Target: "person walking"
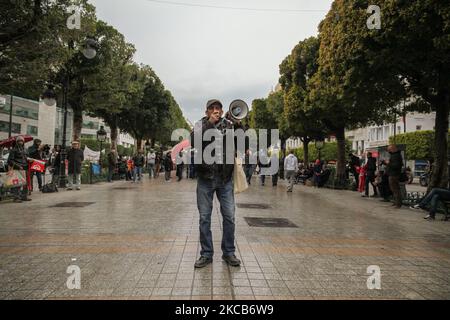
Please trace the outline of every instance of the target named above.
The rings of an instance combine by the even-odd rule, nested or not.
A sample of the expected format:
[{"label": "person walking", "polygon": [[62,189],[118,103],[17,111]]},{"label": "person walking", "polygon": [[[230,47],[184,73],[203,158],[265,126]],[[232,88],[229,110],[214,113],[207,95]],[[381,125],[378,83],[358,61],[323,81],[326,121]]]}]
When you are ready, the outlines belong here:
[{"label": "person walking", "polygon": [[117,154],[115,149],[111,149],[109,153],[108,154],[107,161],[108,159],[108,177],[107,181],[111,183],[112,182],[114,173],[116,169],[117,163]]},{"label": "person walking", "polygon": [[133,183],[137,181],[136,180],[139,182],[141,182],[143,169],[145,162],[145,158],[143,154],[143,150],[139,150],[137,154],[133,157],[134,168],[133,175]]},{"label": "person walking", "polygon": [[[33,144],[33,145],[29,147],[27,151],[28,157],[37,160],[43,160],[42,143],[43,142],[39,139],[34,139]],[[31,190],[33,190],[34,180],[34,176],[36,176],[38,183],[38,187],[41,192],[43,184],[42,181],[42,173],[37,171],[33,171],[30,178],[31,182]]]},{"label": "person walking", "polygon": [[244,170],[246,177],[246,178],[248,185],[251,185],[251,179],[255,168],[255,164],[253,163],[251,163],[251,159],[252,153],[250,149],[248,149],[245,154],[244,161]]},{"label": "person walking", "polygon": [[366,171],[365,190],[365,197],[369,197],[369,182],[372,186],[374,191],[374,195],[372,196],[377,197],[378,195],[377,188],[375,184],[374,185],[375,179],[375,173],[377,168],[376,163],[376,158],[373,157],[371,152],[368,152],[367,155]]},{"label": "person walking", "polygon": [[314,179],[314,186],[318,188],[320,188],[321,184],[321,179],[323,171],[322,164],[322,162],[318,159],[317,158],[313,167]]},{"label": "person walking", "polygon": [[[19,170],[26,174],[28,167],[27,155],[24,146],[25,142],[23,136],[17,136],[13,147],[9,154],[7,162],[10,170]],[[13,187],[11,191],[14,197],[14,202],[31,201],[31,200],[28,196],[28,186],[26,182],[24,185],[20,187],[14,188]]]},{"label": "person walking", "polygon": [[402,170],[403,165],[403,161],[401,153],[396,145],[394,144],[388,146],[388,151],[390,154],[390,158],[387,164],[387,168],[389,177],[389,187],[393,194],[394,200],[394,204],[395,208],[401,208],[402,204],[402,200],[400,188],[400,178]]},{"label": "person walking", "polygon": [[51,170],[52,176],[52,183],[56,185],[59,181],[60,172],[61,166],[61,146],[59,145],[55,145],[52,152],[50,159]]},{"label": "person walking", "polygon": [[159,152],[156,153],[155,166],[155,178],[158,178],[161,170],[161,167],[163,158],[161,153]]},{"label": "person walking", "polygon": [[156,178],[155,166],[156,162],[156,153],[151,149],[149,153],[147,155],[147,166],[149,174],[149,179],[154,178]]},{"label": "person walking", "polygon": [[184,161],[184,156],[183,151],[180,151],[178,155],[178,160],[177,158],[178,163],[176,165],[176,170],[177,182],[179,182],[181,181],[183,177]]},{"label": "person walking", "polygon": [[284,170],[286,177],[288,183],[287,192],[293,192],[294,180],[296,179],[294,179],[298,170],[298,160],[296,156],[294,155],[294,151],[290,149],[289,154],[285,159],[284,162]]},{"label": "person walking", "polygon": [[258,154],[258,166],[259,166],[261,186],[265,186],[265,180],[266,176],[263,173],[264,170],[261,168],[266,168],[270,167],[270,160],[265,150],[261,149]]},{"label": "person walking", "polygon": [[129,155],[126,160],[127,169],[126,176],[126,181],[134,180],[133,179],[134,166],[133,161]]},{"label": "person walking", "polygon": [[359,183],[359,179],[361,162],[360,158],[356,156],[352,153],[349,154],[350,159],[349,163],[350,167],[350,171],[354,176],[356,184],[356,190],[358,190]]},{"label": "person walking", "polygon": [[84,154],[80,147],[80,141],[72,141],[72,149],[71,147],[67,154],[68,166],[68,186],[67,190],[72,190],[74,186],[77,190],[81,190],[81,167],[84,160]]},{"label": "person walking", "polygon": [[170,182],[171,180],[171,172],[173,168],[173,161],[171,155],[171,151],[167,152],[164,158],[163,163],[164,168],[165,172],[165,180],[166,182]]},{"label": "person walking", "polygon": [[[222,226],[223,233],[221,246],[222,252],[222,259],[228,264],[232,266],[239,266],[242,262],[235,256],[235,203],[233,181],[234,163],[227,163],[227,154],[231,153],[233,160],[236,154],[234,136],[225,133],[240,127],[240,123],[235,123],[222,117],[224,113],[222,103],[216,99],[207,101],[206,107],[205,116],[195,124],[194,129],[191,134],[191,141],[196,141],[194,137],[201,137],[201,146],[194,146],[202,156],[206,147],[223,142],[221,159],[212,163],[201,158],[201,163],[196,165],[196,171],[198,176],[197,189],[197,205],[200,217],[199,221],[200,241],[201,246],[200,257],[195,263],[195,268],[202,268],[213,262],[214,251],[213,244],[213,239],[211,229],[211,219],[214,195],[215,193],[220,204],[220,211],[223,219]],[[203,136],[207,131],[222,136],[221,142],[211,141],[203,141]],[[233,148],[229,149],[230,143]],[[227,141],[231,138],[234,141]]]}]

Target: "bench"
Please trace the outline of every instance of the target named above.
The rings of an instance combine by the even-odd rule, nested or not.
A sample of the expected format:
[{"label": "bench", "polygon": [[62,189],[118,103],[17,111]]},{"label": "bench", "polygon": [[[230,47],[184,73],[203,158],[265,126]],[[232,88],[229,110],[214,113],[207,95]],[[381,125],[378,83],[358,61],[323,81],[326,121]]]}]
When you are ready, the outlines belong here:
[{"label": "bench", "polygon": [[445,214],[445,218],[444,216],[443,221],[448,221],[449,219],[450,202],[450,201],[442,201],[442,203],[444,204]]}]

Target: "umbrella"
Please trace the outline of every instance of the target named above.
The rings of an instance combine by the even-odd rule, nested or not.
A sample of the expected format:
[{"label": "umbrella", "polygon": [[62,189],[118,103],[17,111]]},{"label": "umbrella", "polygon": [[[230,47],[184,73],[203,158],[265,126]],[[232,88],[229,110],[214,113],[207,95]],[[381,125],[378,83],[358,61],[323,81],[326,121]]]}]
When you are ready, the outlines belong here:
[{"label": "umbrella", "polygon": [[[17,136],[14,136],[4,140],[0,141],[0,148],[11,148],[15,143]],[[22,136],[24,138],[24,142],[26,143],[32,141],[34,138],[32,136],[28,135],[19,135]]]},{"label": "umbrella", "polygon": [[171,156],[174,163],[175,163],[176,159],[176,157],[179,153],[181,151],[190,147],[191,145],[189,139],[186,139],[181,142],[173,147],[171,151]]}]

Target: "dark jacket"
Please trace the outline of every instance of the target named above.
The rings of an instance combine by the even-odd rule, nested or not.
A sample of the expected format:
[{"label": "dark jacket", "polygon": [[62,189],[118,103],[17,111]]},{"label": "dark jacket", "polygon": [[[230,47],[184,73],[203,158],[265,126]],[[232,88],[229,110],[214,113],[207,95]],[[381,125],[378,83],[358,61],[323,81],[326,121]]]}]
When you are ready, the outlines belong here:
[{"label": "dark jacket", "polygon": [[390,154],[390,159],[387,167],[388,175],[391,176],[400,176],[401,174],[402,169],[403,165],[403,161],[402,156],[400,151],[395,152]]},{"label": "dark jacket", "polygon": [[163,164],[165,172],[166,171],[172,171],[173,167],[173,163],[172,159],[170,155],[166,155],[163,160]]},{"label": "dark jacket", "polygon": [[356,167],[360,167],[361,166],[361,162],[360,158],[354,155],[352,155],[350,160],[351,170],[352,172],[356,172]]},{"label": "dark jacket", "polygon": [[134,166],[137,167],[143,167],[145,162],[145,160],[144,155],[138,154],[133,157]]},{"label": "dark jacket", "polygon": [[61,161],[61,152],[57,152],[56,155],[52,156],[51,166],[52,166],[54,170],[53,173],[56,175],[58,175],[60,171]]},{"label": "dark jacket", "polygon": [[199,178],[207,180],[213,180],[215,177],[220,176],[224,182],[228,182],[232,178],[234,169],[234,164],[226,164],[226,156],[229,151],[235,153],[236,142],[233,136],[233,142],[234,150],[227,150],[227,141],[228,137],[224,137],[223,142],[223,160],[222,164],[206,164],[204,161],[203,156],[205,148],[214,141],[203,141],[203,135],[207,130],[215,128],[220,131],[227,129],[237,129],[231,121],[221,121],[216,126],[212,124],[204,116],[196,125],[191,134],[191,145],[195,145],[194,134],[201,134],[202,140],[201,150],[199,150],[197,155],[202,157],[202,164],[195,164],[195,169]]},{"label": "dark jacket", "polygon": [[108,163],[109,167],[115,167],[117,164],[117,158],[115,153],[113,152],[109,152],[108,155]]},{"label": "dark jacket", "polygon": [[39,146],[35,144],[34,144],[28,148],[27,152],[29,157],[38,160],[42,160],[42,150],[39,150]]},{"label": "dark jacket", "polygon": [[27,156],[24,147],[19,147],[17,144],[10,152],[8,158],[8,165],[12,167],[14,168],[12,169],[21,169],[26,170],[28,166]]},{"label": "dark jacket", "polygon": [[81,174],[81,169],[82,163],[84,160],[84,154],[83,150],[79,149],[75,149],[71,148],[68,152],[67,154],[68,166],[68,173],[71,174]]},{"label": "dark jacket", "polygon": [[367,173],[374,174],[376,170],[376,158],[372,157],[369,157],[367,161]]}]

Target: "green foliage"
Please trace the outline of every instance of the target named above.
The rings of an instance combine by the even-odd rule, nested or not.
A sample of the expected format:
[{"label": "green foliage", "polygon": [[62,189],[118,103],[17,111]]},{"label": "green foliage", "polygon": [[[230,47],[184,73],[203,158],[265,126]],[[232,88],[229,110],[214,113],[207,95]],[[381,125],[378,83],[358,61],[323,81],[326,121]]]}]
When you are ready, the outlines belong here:
[{"label": "green foliage", "polygon": [[390,109],[396,109],[396,104],[405,97],[413,97],[416,101],[410,106],[420,111],[431,110],[436,111],[435,138],[434,143],[435,159],[430,187],[445,187],[448,183],[448,149],[446,142],[448,138],[450,99],[450,6],[448,1],[434,0],[411,1],[381,0],[375,3],[382,8],[381,29],[370,30],[366,25],[366,21],[369,16],[366,11],[371,1],[351,0],[335,0],[327,16],[320,26],[320,36],[321,41],[318,78],[312,80],[316,88],[311,95],[312,100],[318,102],[318,108],[324,107],[330,117],[329,125],[355,126],[362,125],[369,121],[375,122],[382,121]]},{"label": "green foliage", "polygon": [[[74,117],[73,128],[74,139],[81,137],[82,113],[102,118],[111,129],[111,138],[115,141],[119,129],[128,132],[139,142],[145,139],[151,139],[153,144],[158,140],[168,143],[171,131],[176,128],[189,128],[178,105],[170,92],[166,90],[154,71],[148,66],[133,63],[134,46],[126,41],[125,37],[117,30],[103,21],[97,19],[95,7],[86,0],[65,0],[57,1],[23,0],[14,2],[14,6],[8,1],[1,1],[0,9],[0,93],[12,93],[19,96],[35,99],[44,91],[46,81],[54,84],[61,104],[64,84],[68,86],[68,105],[72,108]],[[67,13],[67,7],[75,5],[81,14],[81,29],[70,30],[67,26],[67,20],[72,13]],[[97,54],[92,60],[84,57],[82,50],[88,37],[98,41]]]},{"label": "green foliage", "polygon": [[[404,144],[406,145],[406,155],[407,159],[416,160],[426,160],[433,159],[436,155],[433,141],[435,132],[430,130],[428,131],[419,131],[407,133],[396,135],[395,142],[393,135],[389,139],[389,143]],[[447,142],[449,143],[450,138]]]},{"label": "green foliage", "polygon": [[310,37],[296,45],[289,56],[284,59],[280,66],[280,74],[281,76],[279,81],[283,90],[284,106],[285,131],[291,136],[299,137],[307,143],[313,139],[323,136],[324,131],[319,119],[307,101],[308,87],[308,80],[317,72],[318,66],[319,40],[315,37]]},{"label": "green foliage", "polygon": [[[321,160],[330,161],[334,160],[335,161],[337,160],[338,152],[338,147],[336,142],[326,142],[321,152]],[[319,154],[316,148],[314,143],[310,143],[308,147],[309,149],[309,162],[313,162],[317,159]],[[303,147],[294,149],[294,153],[298,159],[304,161]],[[351,152],[351,142],[346,140],[345,150],[347,154]]]},{"label": "green foliage", "polygon": [[[45,89],[45,82],[51,78],[55,71],[59,70],[69,58],[67,43],[69,38],[76,42],[90,32],[92,23],[95,18],[95,8],[85,0],[67,0],[53,1],[31,0],[23,0],[19,1],[0,1],[0,93],[10,93],[32,99],[36,99]],[[69,30],[66,25],[67,18],[71,15],[66,12],[70,5],[77,5],[82,11],[82,30]]]}]

